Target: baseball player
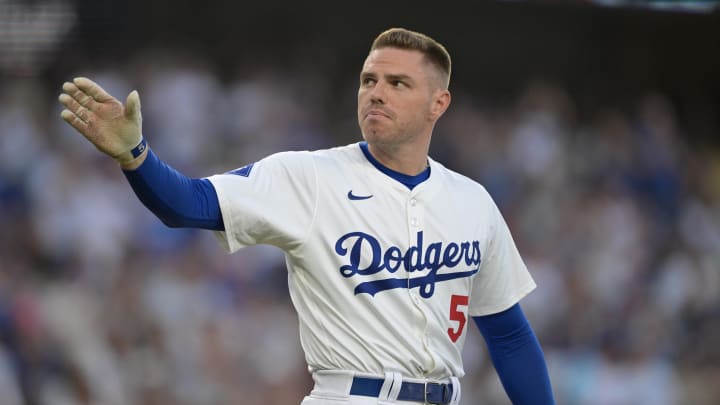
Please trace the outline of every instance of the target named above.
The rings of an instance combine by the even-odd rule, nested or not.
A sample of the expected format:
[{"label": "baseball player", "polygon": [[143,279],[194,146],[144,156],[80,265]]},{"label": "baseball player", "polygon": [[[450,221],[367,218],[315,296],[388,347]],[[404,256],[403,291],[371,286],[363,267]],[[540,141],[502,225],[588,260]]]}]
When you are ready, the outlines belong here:
[{"label": "baseball player", "polygon": [[360,73],[357,114],[363,141],[326,150],[279,153],[231,171],[201,179],[189,179],[160,160],[142,136],[139,94],[133,90],[124,105],[87,78],[78,78],[64,84],[59,100],[65,107],[60,116],[103,152],[116,159],[139,199],[170,227],[195,227],[214,230],[229,253],[253,244],[271,244],[286,252],[290,294],[299,319],[300,339],[315,386],[301,404],[460,404],[461,390],[459,379],[464,376],[461,353],[470,319],[480,328],[505,391],[514,404],[553,404],[554,400],[542,350],[518,303],[535,286],[498,208],[482,186],[427,157],[434,125],[450,105],[450,57],[443,45],[420,33],[394,27],[380,34],[373,43]]}]

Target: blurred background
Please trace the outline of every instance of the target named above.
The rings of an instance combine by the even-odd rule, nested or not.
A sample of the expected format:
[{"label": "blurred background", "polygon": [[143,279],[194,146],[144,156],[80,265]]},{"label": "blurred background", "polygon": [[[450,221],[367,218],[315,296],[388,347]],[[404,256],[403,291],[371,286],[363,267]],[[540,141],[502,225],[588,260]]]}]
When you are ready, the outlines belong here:
[{"label": "blurred background", "polygon": [[[309,2],[204,2],[80,0],[0,0],[0,404],[298,404],[312,386],[299,345],[296,316],[289,300],[282,253],[261,245],[227,256],[208,231],[169,230],[139,204],[119,169],[59,119],[61,83],[79,75],[91,77],[119,99],[138,88],[143,102],[144,133],[157,154],[187,175],[199,177],[234,169],[281,150],[322,148],[360,140],[355,114],[357,77],[373,37],[395,25],[425,32],[445,44],[453,57],[452,106],[436,127],[431,156],[485,185],[500,206],[539,288],[521,302],[545,349],[558,404],[720,404],[720,16],[715,2],[573,1],[408,2],[359,3]],[[464,354],[463,404],[508,404],[477,330],[471,327]]]}]

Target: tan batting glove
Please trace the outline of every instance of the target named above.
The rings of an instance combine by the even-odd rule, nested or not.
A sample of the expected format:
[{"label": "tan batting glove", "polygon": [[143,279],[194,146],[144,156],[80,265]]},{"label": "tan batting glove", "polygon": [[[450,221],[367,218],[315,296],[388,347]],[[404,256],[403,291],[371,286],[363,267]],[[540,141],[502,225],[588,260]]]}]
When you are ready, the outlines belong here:
[{"label": "tan batting glove", "polygon": [[133,169],[139,166],[144,160],[147,153],[146,145],[142,137],[142,122],[140,101],[138,91],[133,91],[128,95],[125,105],[109,94],[96,83],[86,78],[80,77],[62,85],[63,92],[59,97],[60,103],[66,108],[61,113],[61,117],[93,144],[96,148],[115,159],[125,169]]}]

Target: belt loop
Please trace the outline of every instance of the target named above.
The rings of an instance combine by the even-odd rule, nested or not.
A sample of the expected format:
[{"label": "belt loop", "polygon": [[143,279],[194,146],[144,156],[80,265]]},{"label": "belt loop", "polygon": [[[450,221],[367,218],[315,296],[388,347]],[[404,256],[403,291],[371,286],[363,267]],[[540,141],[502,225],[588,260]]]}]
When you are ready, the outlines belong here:
[{"label": "belt loop", "polygon": [[385,378],[378,397],[378,404],[394,404],[397,399],[399,393],[401,388],[403,379],[401,373],[397,372],[391,372],[387,371],[389,372],[385,372]]},{"label": "belt loop", "polygon": [[450,377],[450,379],[452,387],[452,396],[450,404],[453,405],[459,405],[461,396],[461,386],[458,378],[454,376]]},{"label": "belt loop", "polygon": [[401,373],[397,372],[393,372],[393,385],[390,391],[388,398],[389,399],[393,401],[397,400],[397,398],[400,392],[403,382],[403,378]]}]

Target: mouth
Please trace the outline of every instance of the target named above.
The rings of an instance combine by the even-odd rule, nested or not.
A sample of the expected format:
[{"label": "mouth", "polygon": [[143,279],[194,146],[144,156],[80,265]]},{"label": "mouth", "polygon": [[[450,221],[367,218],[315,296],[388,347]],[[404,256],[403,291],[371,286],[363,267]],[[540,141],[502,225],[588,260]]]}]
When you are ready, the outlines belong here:
[{"label": "mouth", "polygon": [[391,115],[383,110],[375,108],[368,110],[365,114],[365,118],[373,118],[380,117],[391,118]]}]

